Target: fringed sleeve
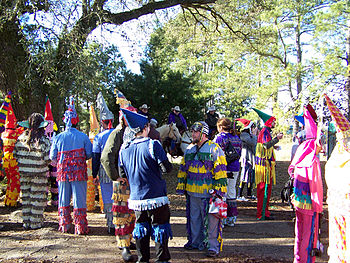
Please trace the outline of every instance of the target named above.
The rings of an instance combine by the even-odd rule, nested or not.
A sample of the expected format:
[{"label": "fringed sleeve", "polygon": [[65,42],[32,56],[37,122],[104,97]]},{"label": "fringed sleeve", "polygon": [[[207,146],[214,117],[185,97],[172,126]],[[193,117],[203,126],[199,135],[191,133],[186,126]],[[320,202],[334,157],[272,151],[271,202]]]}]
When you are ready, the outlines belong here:
[{"label": "fringed sleeve", "polygon": [[213,165],[213,188],[221,194],[225,194],[227,191],[227,174],[226,170],[227,164],[226,159],[224,153],[218,144],[215,144],[214,153],[213,155],[217,157],[215,158],[214,156],[213,160],[214,164]]},{"label": "fringed sleeve", "polygon": [[185,159],[183,158],[182,158],[179,169],[177,177],[178,178],[178,182],[177,186],[176,191],[178,194],[184,194],[186,189],[187,177],[187,171],[185,163]]}]

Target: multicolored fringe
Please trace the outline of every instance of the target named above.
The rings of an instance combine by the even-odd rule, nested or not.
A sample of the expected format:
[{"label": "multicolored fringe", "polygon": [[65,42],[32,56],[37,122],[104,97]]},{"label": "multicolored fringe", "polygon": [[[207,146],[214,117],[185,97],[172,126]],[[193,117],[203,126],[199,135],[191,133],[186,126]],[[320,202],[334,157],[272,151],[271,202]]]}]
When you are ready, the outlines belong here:
[{"label": "multicolored fringe", "polygon": [[113,192],[112,199],[114,202],[112,207],[113,217],[113,223],[115,226],[115,233],[117,242],[117,246],[121,248],[124,247],[129,247],[132,237],[132,233],[134,229],[135,215],[133,211],[128,208],[128,200],[130,191],[128,183],[126,179],[121,179],[113,182]]},{"label": "multicolored fringe", "polygon": [[219,243],[220,247],[220,251],[222,251],[223,245],[222,230],[223,232],[222,224],[223,226],[221,218],[218,223],[218,236],[217,240]]},{"label": "multicolored fringe", "polygon": [[78,208],[73,210],[74,219],[75,227],[75,234],[81,235],[88,234],[88,228],[87,213],[87,209],[85,208]]},{"label": "multicolored fringe", "polygon": [[276,183],[275,168],[275,157],[274,148],[272,147],[268,149],[266,149],[262,143],[257,143],[256,154],[255,175],[255,184],[257,185],[262,182],[267,182],[267,184],[271,184],[271,178],[273,182],[275,185]]},{"label": "multicolored fringe", "polygon": [[85,148],[75,149],[76,150],[58,152],[57,160],[62,160],[62,162],[57,161],[57,181],[67,181],[67,176],[69,181],[87,181],[88,178],[87,175],[86,152],[85,154]]},{"label": "multicolored fringe", "polygon": [[163,244],[163,242],[168,240],[169,238],[171,239],[173,238],[173,234],[171,229],[171,225],[168,223],[164,224],[156,225],[152,225],[152,239],[156,242]]},{"label": "multicolored fringe", "polygon": [[87,190],[87,211],[93,211],[95,208],[95,186],[93,182],[93,178],[91,169],[89,166],[90,165],[89,163],[91,160],[92,159],[88,160],[88,168],[87,169],[88,173]]},{"label": "multicolored fringe", "polygon": [[70,205],[66,207],[60,207],[58,208],[59,222],[59,227],[58,231],[60,231],[64,233],[66,233],[70,230],[72,226],[72,221]]},{"label": "multicolored fringe", "polygon": [[15,206],[17,205],[17,201],[20,193],[20,175],[18,171],[18,164],[16,160],[13,156],[13,152],[5,152],[5,154],[3,160],[3,165],[8,182],[7,185],[6,196],[4,202],[6,206]]}]

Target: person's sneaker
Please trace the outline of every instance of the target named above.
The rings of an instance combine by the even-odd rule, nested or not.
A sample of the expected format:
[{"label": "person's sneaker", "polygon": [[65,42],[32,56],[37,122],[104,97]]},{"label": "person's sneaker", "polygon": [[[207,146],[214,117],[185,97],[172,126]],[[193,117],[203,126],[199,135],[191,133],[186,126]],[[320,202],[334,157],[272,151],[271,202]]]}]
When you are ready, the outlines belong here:
[{"label": "person's sneaker", "polygon": [[243,196],[236,199],[239,201],[248,201],[248,199]]},{"label": "person's sneaker", "polygon": [[208,257],[214,258],[219,256],[219,252],[214,251],[210,250],[209,250],[206,255]]},{"label": "person's sneaker", "polygon": [[253,195],[251,196],[246,197],[250,200],[256,200],[256,197]]}]

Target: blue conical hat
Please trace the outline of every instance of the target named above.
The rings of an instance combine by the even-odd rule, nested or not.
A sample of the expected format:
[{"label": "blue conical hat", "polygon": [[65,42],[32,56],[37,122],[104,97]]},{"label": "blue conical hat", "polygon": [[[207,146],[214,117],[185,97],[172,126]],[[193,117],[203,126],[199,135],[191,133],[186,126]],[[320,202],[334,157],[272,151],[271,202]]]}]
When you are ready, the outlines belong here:
[{"label": "blue conical hat", "polygon": [[122,108],[121,111],[122,111],[127,122],[129,127],[136,133],[142,130],[146,125],[149,122],[147,117],[145,117],[145,116]]}]

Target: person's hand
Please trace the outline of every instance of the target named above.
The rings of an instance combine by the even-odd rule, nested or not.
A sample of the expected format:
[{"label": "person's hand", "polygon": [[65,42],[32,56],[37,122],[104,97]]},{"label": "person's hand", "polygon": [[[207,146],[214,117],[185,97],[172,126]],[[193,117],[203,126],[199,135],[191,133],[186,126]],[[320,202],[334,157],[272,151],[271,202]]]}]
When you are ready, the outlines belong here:
[{"label": "person's hand", "polygon": [[280,141],[283,137],[283,133],[278,133],[277,136],[277,137]]},{"label": "person's hand", "polygon": [[93,179],[93,184],[97,186],[98,186],[99,182],[99,178],[97,177]]}]

